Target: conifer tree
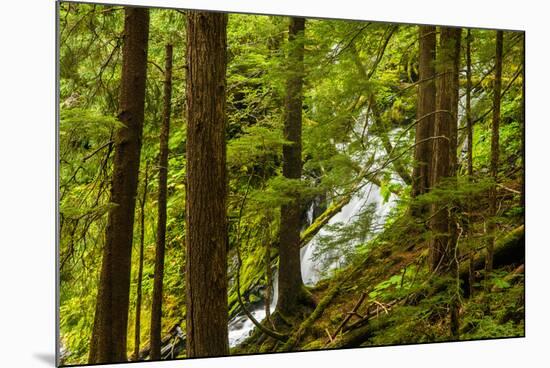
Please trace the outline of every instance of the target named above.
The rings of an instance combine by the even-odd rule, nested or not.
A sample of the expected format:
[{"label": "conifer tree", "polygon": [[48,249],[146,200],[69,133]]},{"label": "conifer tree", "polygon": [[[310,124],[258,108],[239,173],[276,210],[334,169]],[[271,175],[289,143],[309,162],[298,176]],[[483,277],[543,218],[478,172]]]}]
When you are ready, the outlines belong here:
[{"label": "conifer tree", "polygon": [[122,362],[127,360],[127,334],[131,260],[134,220],[135,200],[137,188],[143,125],[149,26],[149,10],[145,8],[126,7],[125,12],[125,22],[119,120],[124,124],[117,132],[115,138],[115,153],[112,178],[110,200],[116,206],[109,212],[104,245],[100,277],[89,358],[89,363],[105,363]]},{"label": "conifer tree", "polygon": [[502,65],[503,43],[503,31],[496,31],[495,69],[493,92],[493,108],[492,123],[491,146],[491,154],[490,173],[493,183],[489,195],[489,210],[491,218],[488,224],[488,229],[489,237],[487,247],[486,264],[485,268],[487,278],[493,270],[493,262],[495,237],[494,232],[496,228],[496,221],[495,217],[497,213],[496,184],[498,180],[499,152],[500,105],[501,101],[502,77]]},{"label": "conifer tree", "polygon": [[435,76],[436,34],[436,26],[419,26],[419,82],[417,100],[417,104],[415,145],[415,165],[413,175],[413,179],[412,196],[415,197],[419,195],[427,193],[430,185],[431,170],[432,148],[434,143],[430,138],[434,136],[436,99]]},{"label": "conifer tree", "polygon": [[165,48],[165,70],[163,116],[162,124],[160,134],[160,149],[158,167],[159,172],[158,199],[158,215],[155,260],[155,267],[153,291],[151,318],[150,342],[151,348],[151,360],[157,360],[161,358],[161,330],[163,286],[165,254],[166,234],[167,212],[167,191],[168,157],[169,150],[168,148],[171,110],[172,84],[173,45],[169,44]]},{"label": "conifer tree", "polygon": [[227,15],[220,13],[188,11],[187,19],[187,129],[186,244],[186,303],[187,357],[223,356],[229,353],[228,339],[227,266],[228,235],[226,214],[227,208],[226,150],[225,133],[226,120],[225,113],[226,39]]},{"label": "conifer tree", "polygon": [[[305,29],[305,18],[291,17],[289,28],[289,52],[287,64],[287,72],[284,125],[284,138],[292,143],[283,146],[283,177],[299,181],[302,175],[302,92],[304,80],[304,47],[303,40]],[[277,303],[277,310],[284,314],[292,314],[306,292],[304,287],[301,273],[300,256],[301,203],[299,194],[294,194],[291,202],[281,206],[281,215],[279,241],[279,297]]]}]

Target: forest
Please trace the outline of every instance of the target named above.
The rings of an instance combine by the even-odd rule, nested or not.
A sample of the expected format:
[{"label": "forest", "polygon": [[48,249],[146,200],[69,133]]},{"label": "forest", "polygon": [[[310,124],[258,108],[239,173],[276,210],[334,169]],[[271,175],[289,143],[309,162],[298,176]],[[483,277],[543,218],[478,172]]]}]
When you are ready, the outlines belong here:
[{"label": "forest", "polygon": [[525,336],[524,243],[525,163],[524,32],[439,26],[243,14],[61,2],[58,9],[58,182],[59,362],[61,366],[391,345]]}]

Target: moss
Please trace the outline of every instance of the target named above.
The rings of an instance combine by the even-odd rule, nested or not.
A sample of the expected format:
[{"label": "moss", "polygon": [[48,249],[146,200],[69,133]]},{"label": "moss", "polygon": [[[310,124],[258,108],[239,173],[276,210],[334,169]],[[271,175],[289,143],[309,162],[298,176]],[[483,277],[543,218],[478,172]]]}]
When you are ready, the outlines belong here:
[{"label": "moss", "polygon": [[319,340],[314,340],[301,348],[304,350],[318,350],[323,348],[324,346],[324,345],[323,341]]}]

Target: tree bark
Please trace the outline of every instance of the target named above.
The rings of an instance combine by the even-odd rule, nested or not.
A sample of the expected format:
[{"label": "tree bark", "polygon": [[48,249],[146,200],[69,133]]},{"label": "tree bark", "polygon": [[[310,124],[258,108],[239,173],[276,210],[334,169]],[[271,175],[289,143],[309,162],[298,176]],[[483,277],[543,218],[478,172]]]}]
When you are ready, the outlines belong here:
[{"label": "tree bark", "polygon": [[[289,26],[289,37],[290,49],[288,59],[288,76],[286,86],[284,129],[284,138],[293,143],[283,146],[283,176],[289,179],[300,180],[302,173],[301,140],[302,120],[302,94],[304,67],[303,63],[304,57],[304,50],[303,37],[305,29],[305,19],[292,17]],[[281,206],[279,254],[279,295],[276,309],[284,314],[292,313],[298,303],[304,287],[301,274],[300,259],[300,219],[301,205],[299,195],[296,195],[292,202]]]},{"label": "tree bark", "polygon": [[150,333],[151,351],[151,360],[157,360],[161,359],[161,334],[162,326],[161,322],[162,314],[163,283],[166,234],[167,212],[167,186],[168,156],[169,150],[168,146],[171,109],[172,85],[172,69],[173,49],[172,45],[168,44],[165,49],[165,70],[164,95],[163,120],[160,133],[159,174],[158,205],[158,216],[156,246],[155,264]]},{"label": "tree bark", "polygon": [[[440,43],[437,62],[439,76],[436,82],[436,107],[439,112],[435,116],[435,129],[434,136],[443,137],[433,140],[433,154],[431,188],[437,186],[445,179],[454,175],[454,164],[456,160],[456,145],[453,145],[453,131],[456,135],[457,116],[458,88],[457,70],[458,56],[457,50],[460,44],[461,29],[441,27],[440,36]],[[456,232],[455,226],[450,215],[450,203],[436,203],[432,205],[430,223],[433,234],[430,249],[430,270],[445,273],[451,271],[452,263],[452,255],[454,248],[453,240]]]},{"label": "tree bark", "polygon": [[227,15],[221,13],[189,11],[187,18],[187,148],[187,168],[186,237],[187,247],[186,251],[187,357],[225,356],[229,353],[228,339],[227,272],[227,256],[228,240],[226,210],[227,185],[225,131],[226,39]]},{"label": "tree bark", "polygon": [[137,188],[143,124],[149,26],[149,11],[145,8],[125,7],[125,22],[119,117],[124,126],[117,131],[115,138],[115,151],[110,199],[117,206],[109,212],[103,254],[89,358],[88,363],[109,363],[127,361],[127,334],[131,257],[134,220],[135,200]]},{"label": "tree bark", "polygon": [[436,26],[419,26],[419,76],[420,82],[418,86],[417,109],[417,118],[419,121],[416,127],[415,143],[416,142],[414,157],[416,162],[413,171],[412,198],[427,193],[430,187],[431,167],[432,150],[433,142],[428,139],[434,136],[435,119],[435,115],[427,115],[434,112],[436,108],[435,64],[436,48]]},{"label": "tree bark", "polygon": [[142,293],[143,266],[144,260],[144,246],[145,224],[145,208],[147,196],[148,184],[148,166],[146,163],[145,175],[144,179],[143,192],[140,205],[140,243],[139,254],[138,277],[137,286],[136,305],[136,309],[134,343],[134,352],[133,359],[137,360],[139,356],[141,331],[141,315]]},{"label": "tree bark", "polygon": [[488,224],[488,230],[489,236],[487,249],[486,266],[486,278],[493,271],[493,258],[495,238],[496,222],[495,218],[497,210],[496,188],[499,159],[499,136],[500,114],[502,75],[503,32],[504,31],[496,31],[495,73],[493,96],[492,136],[491,141],[491,161],[490,174],[493,181],[494,182],[490,190],[489,197],[489,204],[490,218]]}]

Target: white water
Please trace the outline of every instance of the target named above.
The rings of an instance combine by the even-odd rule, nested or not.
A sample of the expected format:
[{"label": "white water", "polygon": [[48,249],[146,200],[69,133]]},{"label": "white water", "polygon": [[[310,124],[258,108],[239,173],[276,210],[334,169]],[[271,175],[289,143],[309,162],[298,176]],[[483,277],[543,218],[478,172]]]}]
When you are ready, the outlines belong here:
[{"label": "white water", "polygon": [[334,225],[339,223],[346,224],[353,222],[355,217],[357,216],[371,204],[376,204],[376,210],[373,222],[373,228],[376,228],[383,224],[388,213],[393,206],[395,199],[391,198],[387,203],[384,203],[379,187],[370,183],[366,185],[353,196],[349,203],[342,208],[341,211],[331,218],[328,222],[301,251],[301,271],[304,284],[311,286],[316,284],[319,280],[324,271],[334,270],[342,266],[341,262],[337,261],[333,262],[325,269],[320,268],[325,263],[322,258],[317,260],[313,257],[319,245],[320,238],[332,235],[330,230],[328,230],[327,225]]},{"label": "white water", "polygon": [[[231,320],[228,325],[229,331],[228,338],[229,336],[229,346],[232,347],[236,346],[247,338],[254,327],[253,322],[244,314],[239,314]],[[273,271],[272,298],[270,308],[270,312],[274,312],[278,297],[278,273]],[[263,302],[261,305],[249,311],[257,321],[261,321],[266,317],[265,305]]]}]

